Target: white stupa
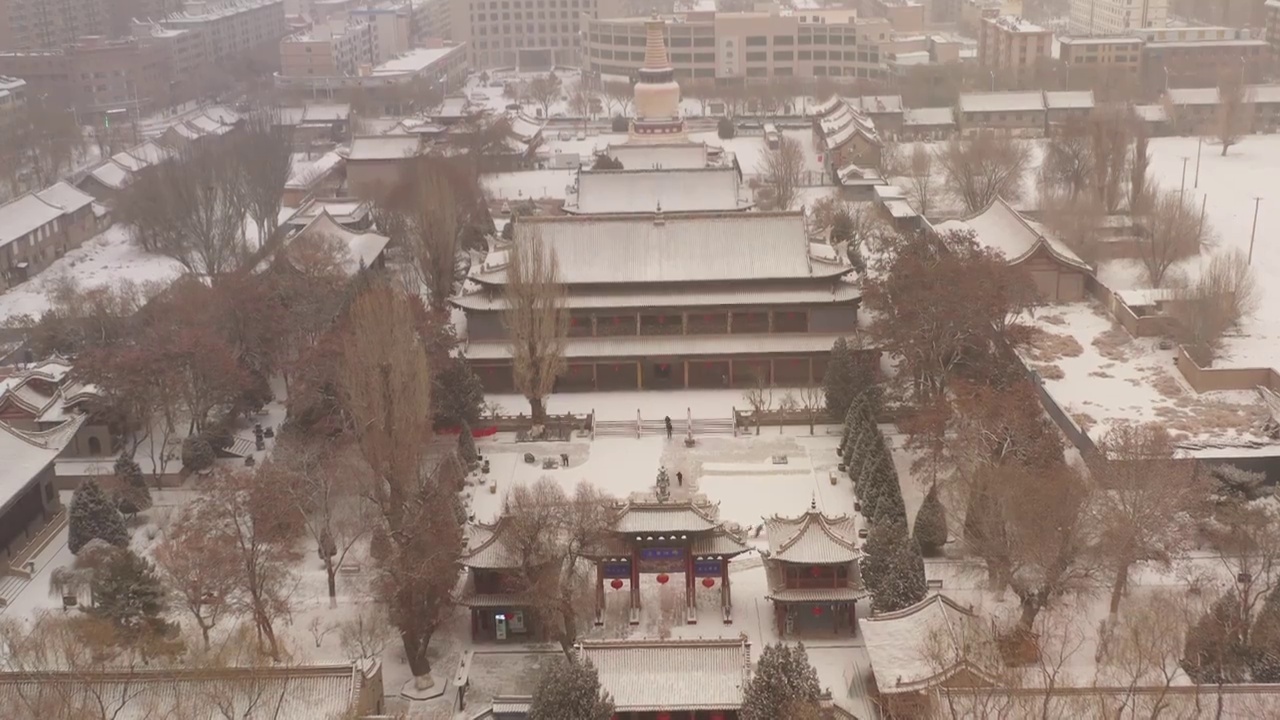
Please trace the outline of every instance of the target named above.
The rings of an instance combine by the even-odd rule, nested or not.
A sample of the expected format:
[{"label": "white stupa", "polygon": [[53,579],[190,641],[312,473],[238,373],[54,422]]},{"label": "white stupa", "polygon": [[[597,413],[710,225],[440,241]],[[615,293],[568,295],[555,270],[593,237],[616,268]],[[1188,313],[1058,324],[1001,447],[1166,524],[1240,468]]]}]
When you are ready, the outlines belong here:
[{"label": "white stupa", "polygon": [[664,40],[664,21],[655,14],[646,22],[646,44],[644,65],[639,71],[638,81],[633,88],[635,116],[630,124],[629,144],[652,143],[665,144],[687,142],[687,128],[680,114],[680,88],[674,77],[674,71],[669,59]]}]

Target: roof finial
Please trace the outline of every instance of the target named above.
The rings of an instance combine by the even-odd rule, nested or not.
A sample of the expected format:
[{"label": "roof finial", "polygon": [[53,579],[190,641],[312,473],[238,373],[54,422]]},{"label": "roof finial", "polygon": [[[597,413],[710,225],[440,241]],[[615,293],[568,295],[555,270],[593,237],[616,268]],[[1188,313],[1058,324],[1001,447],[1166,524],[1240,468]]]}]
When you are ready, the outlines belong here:
[{"label": "roof finial", "polygon": [[816,511],[816,492],[811,494],[811,511]]}]

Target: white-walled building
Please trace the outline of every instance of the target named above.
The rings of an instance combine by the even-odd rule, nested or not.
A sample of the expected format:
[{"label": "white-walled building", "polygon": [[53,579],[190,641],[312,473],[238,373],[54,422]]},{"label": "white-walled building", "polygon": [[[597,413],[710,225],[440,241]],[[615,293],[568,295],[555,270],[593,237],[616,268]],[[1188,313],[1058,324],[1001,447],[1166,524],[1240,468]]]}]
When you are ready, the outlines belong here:
[{"label": "white-walled building", "polygon": [[1079,34],[1105,35],[1126,33],[1135,29],[1153,27],[1164,27],[1167,23],[1169,8],[1169,0],[1072,0],[1071,6],[1070,27],[1072,33]]}]

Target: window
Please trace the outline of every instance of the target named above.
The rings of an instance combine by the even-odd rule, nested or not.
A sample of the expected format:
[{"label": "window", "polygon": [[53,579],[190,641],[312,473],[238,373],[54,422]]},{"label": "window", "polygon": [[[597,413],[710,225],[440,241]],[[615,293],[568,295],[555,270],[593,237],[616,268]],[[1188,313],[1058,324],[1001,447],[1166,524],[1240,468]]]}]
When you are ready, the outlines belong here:
[{"label": "window", "polygon": [[699,63],[708,62],[715,62],[715,53],[694,53],[694,61]]},{"label": "window", "polygon": [[802,50],[798,52],[798,59],[803,61],[804,60],[812,60],[812,52],[807,50]]},{"label": "window", "polygon": [[767,46],[767,36],[750,36],[746,38],[745,45],[752,47]]},{"label": "window", "polygon": [[795,38],[792,36],[773,36],[773,41],[774,45],[793,45],[795,42]]},{"label": "window", "polygon": [[772,58],[776,61],[790,61],[794,59],[794,52],[787,50],[789,51],[775,51]]},{"label": "window", "polygon": [[767,68],[761,67],[749,67],[746,71],[746,77],[765,77],[767,74]]},{"label": "window", "polygon": [[746,52],[746,60],[749,62],[762,62],[767,60],[767,52],[761,51],[754,52]]}]

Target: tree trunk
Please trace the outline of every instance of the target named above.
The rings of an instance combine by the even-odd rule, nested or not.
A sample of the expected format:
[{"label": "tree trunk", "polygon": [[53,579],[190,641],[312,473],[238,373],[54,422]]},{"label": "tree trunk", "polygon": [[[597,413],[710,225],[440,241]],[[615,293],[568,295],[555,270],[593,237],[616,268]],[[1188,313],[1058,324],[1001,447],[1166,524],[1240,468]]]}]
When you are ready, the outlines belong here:
[{"label": "tree trunk", "polygon": [[544,423],[546,419],[546,411],[545,400],[540,397],[528,397],[531,409],[531,415],[533,423],[538,424]]},{"label": "tree trunk", "polygon": [[1225,157],[1230,146],[1227,142],[1223,142],[1221,156]]},{"label": "tree trunk", "polygon": [[1129,565],[1124,563],[1117,571],[1113,582],[1110,601],[1109,613],[1112,617],[1117,616],[1122,598],[1127,589]]},{"label": "tree trunk", "polygon": [[337,608],[336,593],[336,568],[330,558],[326,558],[326,568],[330,608]]},{"label": "tree trunk", "polygon": [[401,635],[408,664],[412,674],[416,677],[430,676],[431,671],[431,664],[427,656],[428,643],[422,641],[411,632],[401,631]]},{"label": "tree trunk", "polygon": [[1020,594],[1020,603],[1021,611],[1018,623],[1020,628],[1027,632],[1031,632],[1038,614],[1043,607],[1043,603],[1038,593],[1030,593],[1025,595]]}]

